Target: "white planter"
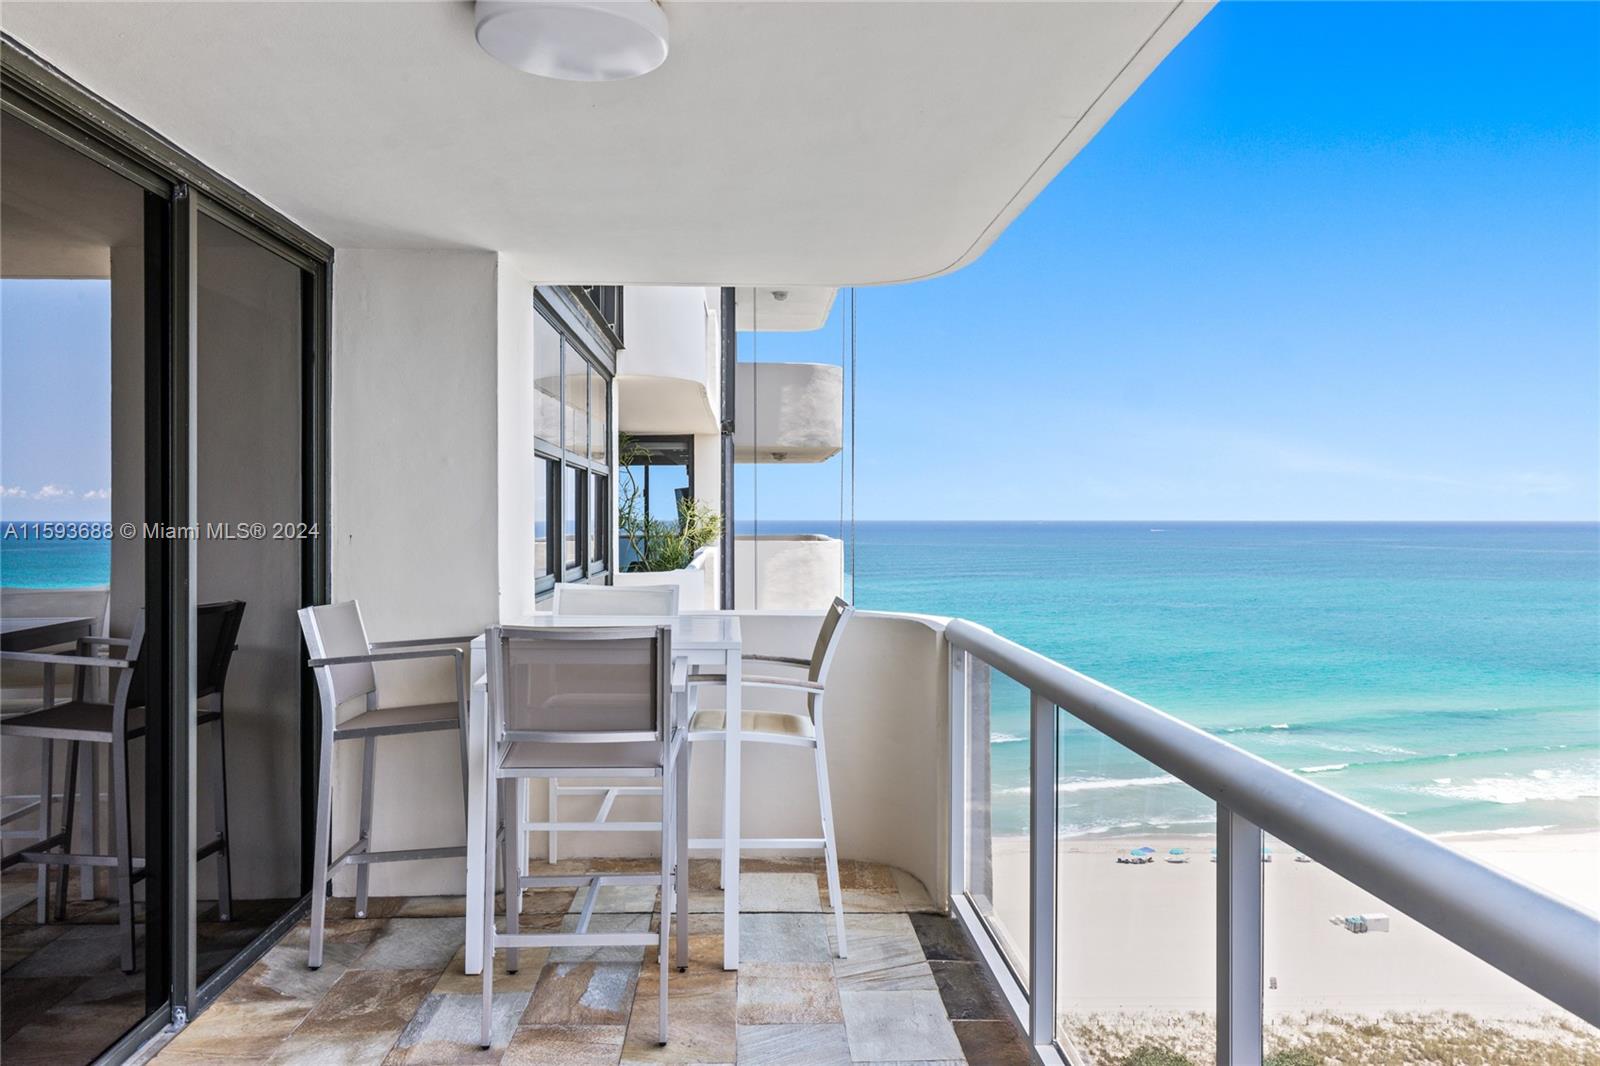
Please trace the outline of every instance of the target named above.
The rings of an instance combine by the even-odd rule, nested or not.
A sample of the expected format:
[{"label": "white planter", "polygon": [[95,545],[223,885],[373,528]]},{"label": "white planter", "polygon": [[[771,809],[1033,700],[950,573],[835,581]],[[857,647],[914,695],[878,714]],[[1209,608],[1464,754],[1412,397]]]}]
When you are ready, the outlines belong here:
[{"label": "white planter", "polygon": [[699,550],[688,568],[672,571],[636,572],[619,572],[613,576],[613,585],[631,587],[652,587],[673,584],[679,588],[679,607],[681,611],[703,610],[716,605],[714,596],[708,589],[715,581],[717,552],[715,546]]}]

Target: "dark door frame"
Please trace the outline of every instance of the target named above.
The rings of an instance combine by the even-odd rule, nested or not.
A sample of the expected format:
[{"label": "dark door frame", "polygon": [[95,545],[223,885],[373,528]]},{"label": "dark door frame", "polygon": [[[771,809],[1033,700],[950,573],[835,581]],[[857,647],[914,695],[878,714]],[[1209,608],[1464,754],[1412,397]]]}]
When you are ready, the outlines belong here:
[{"label": "dark door frame", "polygon": [[[195,241],[199,215],[214,219],[292,263],[301,270],[302,348],[302,520],[321,534],[302,541],[302,603],[325,603],[329,590],[328,507],[331,284],[332,247],[51,65],[8,34],[0,34],[0,109],[145,189],[146,373],[145,522],[192,529],[196,518],[193,449],[197,287]],[[103,1054],[102,1061],[122,1062],[160,1030],[184,1025],[277,940],[308,904],[316,736],[314,687],[308,670],[301,673],[301,901],[204,983],[196,985],[193,791],[195,764],[192,631],[195,604],[193,539],[181,537],[146,538],[146,678],[150,707],[166,706],[170,713],[149,715],[145,780],[157,784],[146,807],[146,1018]]]}]

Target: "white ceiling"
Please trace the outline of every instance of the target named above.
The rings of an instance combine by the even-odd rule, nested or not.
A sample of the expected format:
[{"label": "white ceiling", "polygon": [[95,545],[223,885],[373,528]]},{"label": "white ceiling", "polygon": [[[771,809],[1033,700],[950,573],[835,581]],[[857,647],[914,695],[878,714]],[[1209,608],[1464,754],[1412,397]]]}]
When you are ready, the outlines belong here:
[{"label": "white ceiling", "polygon": [[5,180],[0,185],[0,278],[109,278],[111,248],[143,244],[144,204],[142,189],[8,114],[0,118],[0,157],[5,158]]},{"label": "white ceiling", "polygon": [[838,290],[832,287],[745,287],[736,289],[736,328],[741,331],[782,332],[817,330],[824,326],[833,306]]},{"label": "white ceiling", "polygon": [[666,2],[672,50],[662,68],[640,79],[599,85],[533,78],[498,63],[476,48],[470,2],[39,3],[5,0],[0,27],[46,59],[337,246],[468,247],[515,252],[549,281],[824,286],[903,281],[945,272],[975,259],[1203,15],[1210,0],[1113,0],[1109,2]]}]

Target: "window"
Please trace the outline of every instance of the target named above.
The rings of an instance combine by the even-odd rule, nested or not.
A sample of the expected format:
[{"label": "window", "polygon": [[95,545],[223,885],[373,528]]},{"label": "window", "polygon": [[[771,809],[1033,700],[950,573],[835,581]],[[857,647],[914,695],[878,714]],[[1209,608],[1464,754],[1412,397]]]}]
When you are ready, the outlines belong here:
[{"label": "window", "polygon": [[[631,497],[634,511],[671,527],[679,525],[680,504],[693,497],[693,437],[626,437],[623,446],[619,507],[627,508]],[[620,569],[626,571],[641,558],[646,548],[640,532],[630,535],[630,523],[623,523],[619,528]]]},{"label": "window", "polygon": [[535,464],[534,489],[534,530],[535,574],[538,579],[553,582],[556,570],[553,543],[550,538],[552,506],[555,494],[553,486],[559,467],[556,461],[538,457]]},{"label": "window", "polygon": [[575,290],[587,300],[592,316],[610,332],[620,348],[622,341],[623,315],[623,286],[580,286]]},{"label": "window", "polygon": [[569,578],[573,576],[572,571],[581,568],[583,561],[579,546],[579,526],[582,476],[576,468],[569,464],[563,466],[562,519],[562,550],[563,568]]},{"label": "window", "polygon": [[609,541],[610,503],[608,492],[609,479],[603,475],[593,473],[590,477],[589,499],[590,503],[589,546],[589,559],[591,563],[603,563]]},{"label": "window", "polygon": [[580,581],[604,575],[610,567],[610,376],[601,363],[560,322],[560,316],[536,296],[533,317],[535,431],[534,562],[536,593],[544,593],[558,581]]}]

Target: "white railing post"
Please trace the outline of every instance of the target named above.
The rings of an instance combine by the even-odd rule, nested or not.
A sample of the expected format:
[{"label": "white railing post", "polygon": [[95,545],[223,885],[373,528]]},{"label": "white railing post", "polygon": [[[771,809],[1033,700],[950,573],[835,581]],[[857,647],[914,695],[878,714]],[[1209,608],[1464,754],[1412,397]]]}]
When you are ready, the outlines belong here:
[{"label": "white railing post", "polygon": [[1218,1066],[1261,1066],[1263,1053],[1263,835],[1260,828],[1221,804],[1217,808],[1217,934],[1216,975],[1217,983],[1216,1026]]},{"label": "white railing post", "polygon": [[1030,845],[1029,1038],[1034,1047],[1051,1047],[1054,1039],[1054,969],[1055,959],[1057,775],[1056,705],[1038,692],[1032,692],[1030,739]]},{"label": "white railing post", "polygon": [[967,676],[968,652],[949,646],[949,684],[948,695],[950,736],[948,874],[950,895],[956,896],[967,892],[967,846],[969,797],[967,784],[968,698]]}]

